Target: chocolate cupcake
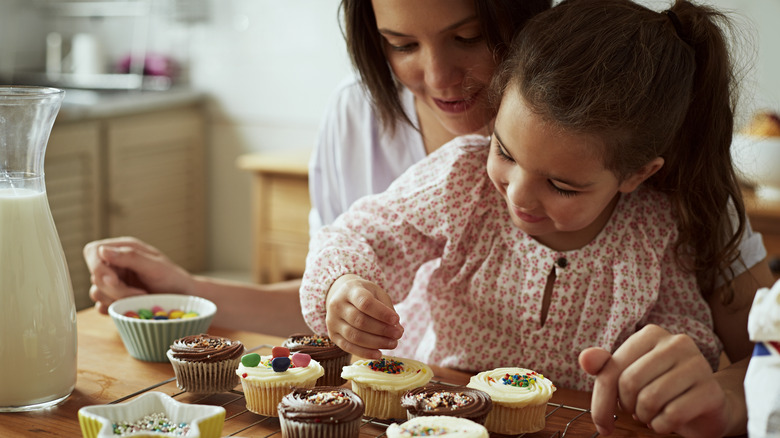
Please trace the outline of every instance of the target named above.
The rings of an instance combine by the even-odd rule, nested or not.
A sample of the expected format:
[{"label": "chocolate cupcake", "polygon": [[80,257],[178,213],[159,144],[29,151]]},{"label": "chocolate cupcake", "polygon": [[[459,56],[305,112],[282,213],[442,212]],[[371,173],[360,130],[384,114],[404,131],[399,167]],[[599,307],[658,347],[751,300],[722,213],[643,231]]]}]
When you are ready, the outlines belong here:
[{"label": "chocolate cupcake", "polygon": [[449,416],[466,418],[483,425],[486,418],[492,407],[492,400],[486,392],[476,389],[463,386],[437,385],[430,385],[407,391],[401,399],[401,404],[407,411],[407,418],[411,419],[421,416]]},{"label": "chocolate cupcake", "polygon": [[167,352],[167,356],[173,367],[176,376],[178,388],[189,392],[207,394],[228,391],[234,388],[240,382],[235,371],[245,350],[244,345],[239,341],[235,341],[222,337],[200,334],[176,339]]},{"label": "chocolate cupcake", "polygon": [[349,389],[332,386],[325,386],[312,388],[296,388],[282,399],[277,408],[282,434],[286,438],[318,437],[323,438],[355,438],[359,436],[362,416],[364,412],[364,405],[362,399]]},{"label": "chocolate cupcake", "polygon": [[325,374],[317,381],[316,386],[340,386],[347,381],[341,377],[342,368],[350,363],[351,355],[338,347],[329,337],[312,334],[294,334],[285,340],[282,346],[289,348],[291,352],[299,352],[309,354],[311,358],[320,363],[325,370]]}]

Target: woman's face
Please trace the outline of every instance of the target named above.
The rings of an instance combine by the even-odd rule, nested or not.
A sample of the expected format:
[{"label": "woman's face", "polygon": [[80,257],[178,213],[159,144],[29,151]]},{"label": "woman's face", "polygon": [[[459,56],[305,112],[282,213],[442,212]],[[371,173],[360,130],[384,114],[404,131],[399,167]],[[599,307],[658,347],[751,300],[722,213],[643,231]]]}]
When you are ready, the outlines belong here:
[{"label": "woman's face", "polygon": [[593,136],[562,131],[545,122],[527,107],[514,86],[510,87],[504,95],[496,120],[487,167],[488,174],[495,187],[503,195],[514,224],[540,242],[556,250],[568,250],[582,247],[595,238],[608,220],[617,201],[617,193],[633,191],[648,175],[644,171],[653,172],[661,165],[654,161],[653,166],[622,181],[611,171],[605,168],[600,153],[603,149],[603,143]]},{"label": "woman's face", "polygon": [[496,63],[483,35],[477,18],[473,0],[372,0],[378,30],[385,42],[385,56],[397,79],[416,96],[419,111],[427,111],[452,135],[461,135],[480,131],[491,121],[493,114],[487,103],[487,88],[496,67]]}]

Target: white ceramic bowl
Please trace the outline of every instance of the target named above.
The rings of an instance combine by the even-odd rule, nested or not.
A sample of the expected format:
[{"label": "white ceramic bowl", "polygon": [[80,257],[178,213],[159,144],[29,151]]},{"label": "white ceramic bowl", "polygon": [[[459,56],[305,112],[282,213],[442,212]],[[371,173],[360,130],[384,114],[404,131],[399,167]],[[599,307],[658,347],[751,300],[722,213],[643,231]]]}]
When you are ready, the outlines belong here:
[{"label": "white ceramic bowl", "polygon": [[774,137],[756,137],[736,134],[732,143],[732,158],[739,177],[749,184],[756,186],[756,196],[760,198],[780,200],[780,138]]},{"label": "white ceramic bowl", "polygon": [[[217,309],[216,305],[210,301],[196,296],[167,294],[149,294],[130,297],[115,301],[109,307],[108,311],[118,330],[121,338],[130,355],[141,360],[159,362],[168,362],[166,352],[175,340],[185,336],[206,333]],[[176,309],[186,312],[196,312],[200,316],[183,319],[170,319],[164,320],[140,319],[124,316],[125,312],[132,311],[137,312],[141,309],[150,309],[154,306],[159,306],[167,311]]]},{"label": "white ceramic bowl", "polygon": [[[218,406],[180,403],[164,393],[151,391],[143,394],[131,401],[119,404],[96,405],[82,407],[78,412],[79,421],[82,432],[83,438],[106,438],[115,437],[112,426],[114,423],[135,422],[151,414],[161,413],[175,424],[186,423],[190,428],[187,437],[211,438],[217,438],[221,436],[226,413],[225,408]],[[127,436],[166,437],[174,436],[169,433],[156,432],[142,433],[138,432]]]}]

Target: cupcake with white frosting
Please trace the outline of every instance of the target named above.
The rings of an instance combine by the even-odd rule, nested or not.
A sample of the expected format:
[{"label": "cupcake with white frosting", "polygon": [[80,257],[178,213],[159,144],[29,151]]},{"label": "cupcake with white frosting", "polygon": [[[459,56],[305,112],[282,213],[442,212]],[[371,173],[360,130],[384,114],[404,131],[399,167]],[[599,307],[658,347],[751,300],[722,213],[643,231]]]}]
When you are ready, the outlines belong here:
[{"label": "cupcake with white frosting", "polygon": [[423,417],[417,417],[400,424],[391,424],[386,431],[387,438],[408,438],[422,436],[439,436],[453,438],[489,438],[488,430],[483,426],[466,418],[446,416],[425,416]]},{"label": "cupcake with white frosting", "polygon": [[351,382],[352,390],[363,399],[365,406],[365,415],[381,419],[406,418],[406,410],[401,404],[401,398],[407,390],[423,386],[429,382],[433,376],[431,368],[424,363],[410,359],[386,356],[378,360],[359,360],[350,365],[343,368],[341,376]]},{"label": "cupcake with white frosting", "polygon": [[277,406],[284,396],[295,388],[309,388],[314,387],[316,382],[324,373],[323,367],[308,355],[303,353],[295,353],[291,355],[288,349],[276,346],[271,356],[261,356],[255,353],[251,353],[243,356],[236,372],[240,379],[244,393],[248,410],[261,415],[277,417]]},{"label": "cupcake with white frosting", "polygon": [[511,367],[509,368],[498,368],[472,376],[467,386],[473,388],[481,390],[489,394],[493,402],[493,406],[485,421],[485,425],[490,432],[512,435],[539,431],[545,427],[545,416],[547,403],[556,389],[555,385],[541,374],[524,368]]}]

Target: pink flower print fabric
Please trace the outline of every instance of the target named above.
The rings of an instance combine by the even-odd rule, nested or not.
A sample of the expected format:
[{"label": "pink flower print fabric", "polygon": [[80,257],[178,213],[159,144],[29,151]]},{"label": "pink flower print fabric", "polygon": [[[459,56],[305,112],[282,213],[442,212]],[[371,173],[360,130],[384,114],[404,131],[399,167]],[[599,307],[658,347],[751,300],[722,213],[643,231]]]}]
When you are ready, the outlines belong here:
[{"label": "pink flower print fabric", "polygon": [[[452,141],[404,173],[386,192],[360,199],[331,225],[324,228],[312,239],[300,296],[305,319],[316,332],[325,333],[325,297],[334,280],[349,272],[379,284],[397,304],[409,296],[410,300],[399,309],[406,332],[394,353],[431,364],[472,371],[511,366],[531,368],[549,377],[559,386],[583,390],[592,390],[593,379],[579,368],[577,360],[580,350],[595,345],[612,351],[645,324],[655,323],[674,333],[689,333],[715,369],[722,346],[714,332],[710,312],[698,289],[694,276],[681,270],[674,262],[673,245],[678,232],[667,197],[644,187],[621,197],[609,222],[593,242],[575,251],[559,252],[543,246],[514,226],[503,202],[487,176],[485,166],[489,150],[488,138],[468,135]],[[541,322],[542,301],[548,274],[554,269],[556,273],[547,319]]]}]

